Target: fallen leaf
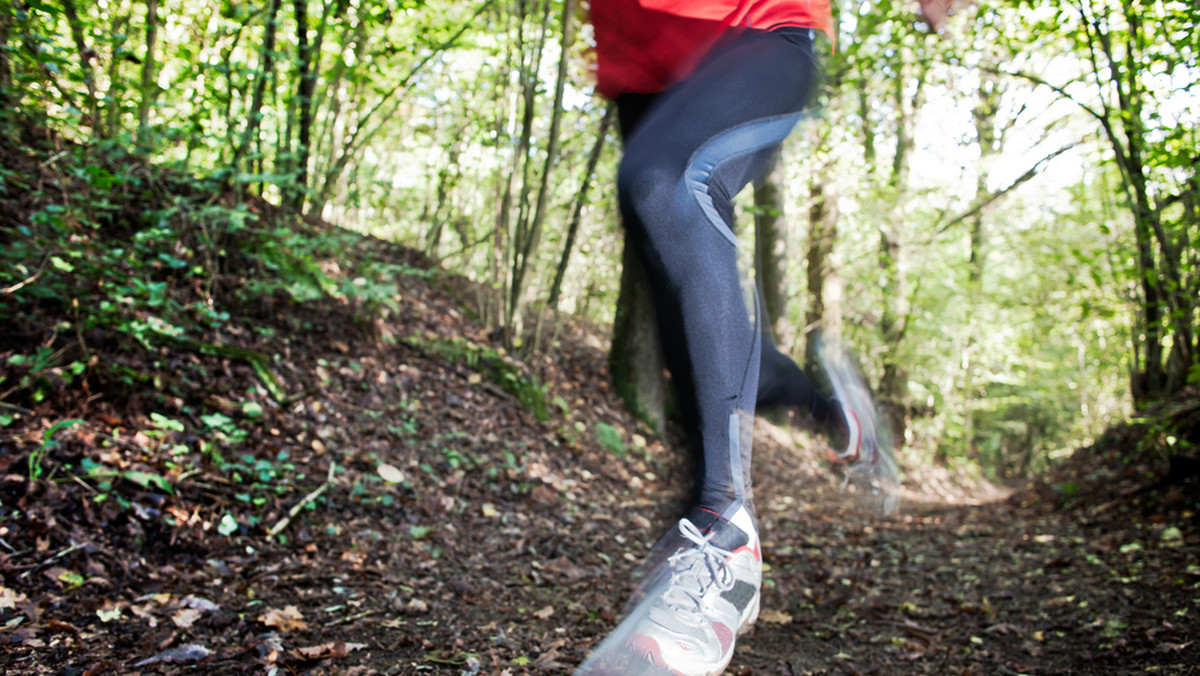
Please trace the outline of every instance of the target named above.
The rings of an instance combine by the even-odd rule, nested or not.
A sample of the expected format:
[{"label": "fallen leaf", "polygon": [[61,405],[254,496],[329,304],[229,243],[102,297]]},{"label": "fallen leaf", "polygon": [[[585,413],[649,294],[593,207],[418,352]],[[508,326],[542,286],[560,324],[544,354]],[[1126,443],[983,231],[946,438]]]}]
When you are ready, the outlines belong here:
[{"label": "fallen leaf", "polygon": [[208,612],[216,611],[220,609],[219,605],[205,598],[192,595],[188,595],[179,601],[179,605],[185,608]]},{"label": "fallen leaf", "polygon": [[558,671],[565,667],[564,663],[558,662],[557,658],[561,656],[559,650],[560,645],[556,644],[542,653],[531,665],[534,669],[546,671]]},{"label": "fallen leaf", "polygon": [[18,603],[25,603],[29,600],[24,594],[0,585],[0,610],[11,609],[15,609]]},{"label": "fallen leaf", "polygon": [[348,643],[339,641],[319,645],[299,648],[290,652],[295,657],[306,659],[316,659],[324,657],[340,658],[344,658],[348,653],[365,648],[367,644],[361,643]]},{"label": "fallen leaf", "polygon": [[75,626],[67,622],[55,619],[51,619],[46,622],[45,630],[59,632],[63,631],[77,634],[80,630]]},{"label": "fallen leaf", "polygon": [[151,629],[157,627],[158,623],[158,618],[152,613],[150,604],[145,604],[141,605],[131,605],[130,610],[135,616],[149,621]]},{"label": "fallen leaf", "polygon": [[47,578],[60,583],[69,588],[81,586],[86,580],[83,576],[76,572],[60,567],[54,567],[47,570],[43,573]]},{"label": "fallen leaf", "polygon": [[548,572],[563,578],[570,582],[573,582],[588,576],[588,570],[575,564],[567,556],[562,556],[546,562],[545,569]]},{"label": "fallen leaf", "polygon": [[784,625],[791,623],[793,618],[789,613],[775,609],[767,609],[760,612],[758,620],[768,623]]},{"label": "fallen leaf", "polygon": [[403,471],[392,465],[385,463],[381,463],[377,469],[378,475],[387,482],[396,484],[405,482],[407,478]]},{"label": "fallen leaf", "polygon": [[267,626],[275,627],[282,631],[286,632],[298,629],[308,628],[308,624],[305,622],[302,614],[297,607],[293,605],[289,605],[282,610],[274,609],[270,609],[263,615],[258,618],[258,621]]},{"label": "fallen leaf", "polygon": [[534,616],[544,620],[547,619],[553,615],[555,611],[554,607],[552,605],[548,605],[533,613]]},{"label": "fallen leaf", "polygon": [[95,612],[101,622],[106,623],[121,619],[122,615],[121,605],[108,601],[106,601],[101,608],[98,608]]},{"label": "fallen leaf", "polygon": [[134,664],[133,667],[141,667],[160,662],[173,663],[183,663],[200,661],[210,656],[213,651],[200,644],[187,644],[163,652]]},{"label": "fallen leaf", "polygon": [[173,623],[178,627],[182,629],[188,629],[202,616],[204,611],[191,608],[185,608],[176,612],[171,618]]}]

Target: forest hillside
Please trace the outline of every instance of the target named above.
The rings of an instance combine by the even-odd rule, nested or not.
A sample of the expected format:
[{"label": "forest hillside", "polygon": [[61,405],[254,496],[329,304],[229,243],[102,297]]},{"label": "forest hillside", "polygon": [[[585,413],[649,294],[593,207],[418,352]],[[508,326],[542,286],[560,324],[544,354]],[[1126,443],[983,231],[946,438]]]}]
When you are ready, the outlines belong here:
[{"label": "forest hillside", "polygon": [[[531,361],[514,358],[474,315],[475,285],[432,264],[424,254],[323,223],[286,216],[265,202],[157,171],[133,157],[103,155],[28,125],[0,148],[6,182],[0,237],[9,271],[35,244],[45,257],[20,280],[6,279],[0,302],[0,635],[0,670],[15,674],[200,673],[409,674],[568,673],[615,624],[637,564],[682,505],[678,440],[657,437],[624,410],[606,375],[604,327],[558,316],[552,348]],[[729,671],[736,674],[1048,674],[1195,673],[1200,667],[1198,445],[1200,406],[1193,388],[1117,426],[1047,474],[1012,491],[929,467],[908,467],[901,513],[883,519],[827,465],[821,440],[761,420],[756,435],[757,496],[768,566],[760,624],[741,644]],[[126,189],[90,192],[97,176],[124,176]]]}]

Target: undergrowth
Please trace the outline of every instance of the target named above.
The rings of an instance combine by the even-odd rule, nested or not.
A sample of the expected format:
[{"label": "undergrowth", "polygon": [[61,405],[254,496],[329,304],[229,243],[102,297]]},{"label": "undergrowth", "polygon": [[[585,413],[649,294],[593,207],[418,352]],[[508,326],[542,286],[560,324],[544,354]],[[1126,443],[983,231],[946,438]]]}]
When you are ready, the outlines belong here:
[{"label": "undergrowth", "polygon": [[[180,174],[114,148],[73,144],[33,125],[0,119],[14,132],[0,137],[0,198],[6,207],[0,215],[0,457],[20,457],[32,491],[39,482],[82,481],[97,501],[129,507],[123,488],[169,494],[185,478],[212,471],[233,487],[233,498],[251,513],[277,495],[320,479],[298,474],[287,455],[247,446],[247,436],[262,433],[264,409],[288,406],[314,393],[279,379],[283,356],[254,349],[276,330],[260,318],[287,304],[323,303],[343,307],[354,327],[337,327],[370,335],[374,325],[399,311],[401,276],[434,277],[438,271],[348,253],[371,245],[362,236],[290,214],[217,178]],[[248,390],[223,391],[213,371],[224,363],[250,367],[259,385]],[[142,414],[118,423],[90,424],[87,419],[101,414],[104,399],[141,401]],[[107,450],[98,456],[81,454],[76,434]]]}]

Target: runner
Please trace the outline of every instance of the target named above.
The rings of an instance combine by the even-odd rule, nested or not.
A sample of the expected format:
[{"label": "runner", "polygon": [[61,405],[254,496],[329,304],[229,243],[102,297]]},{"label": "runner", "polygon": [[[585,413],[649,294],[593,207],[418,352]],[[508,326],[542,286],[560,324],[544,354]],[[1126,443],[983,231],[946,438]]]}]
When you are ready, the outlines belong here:
[{"label": "runner", "polygon": [[[752,626],[759,611],[762,559],[750,488],[751,432],[756,403],[804,407],[845,443],[838,455],[848,460],[875,462],[874,411],[864,390],[840,402],[822,397],[795,363],[760,338],[758,301],[752,285],[743,286],[732,225],[733,197],[760,173],[799,119],[819,74],[814,44],[818,33],[833,34],[829,0],[593,0],[591,10],[597,44],[599,92],[617,101],[625,152],[618,174],[618,194],[626,235],[651,278],[661,336],[696,466],[692,509],[655,550],[670,552],[660,572],[645,585],[645,598],[581,668],[580,673],[635,673],[660,670],[687,675],[720,673],[731,659],[736,636]],[[928,21],[936,28],[945,16],[944,0],[922,0]]]}]

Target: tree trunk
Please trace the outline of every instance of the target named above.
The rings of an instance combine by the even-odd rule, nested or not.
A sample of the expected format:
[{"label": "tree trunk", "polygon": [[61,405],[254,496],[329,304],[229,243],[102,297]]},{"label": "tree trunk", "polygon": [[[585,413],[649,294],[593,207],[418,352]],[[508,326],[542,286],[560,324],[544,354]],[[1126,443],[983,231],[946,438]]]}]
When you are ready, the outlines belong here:
[{"label": "tree trunk", "polygon": [[[892,435],[897,444],[904,444],[907,436],[910,401],[908,390],[908,373],[902,358],[902,350],[911,311],[903,259],[902,233],[905,221],[904,201],[907,187],[909,153],[914,145],[911,138],[912,110],[918,109],[924,73],[924,68],[918,65],[916,74],[900,50],[898,71],[906,76],[894,78],[893,100],[896,118],[896,140],[889,182],[890,192],[896,206],[891,219],[880,221],[878,258],[883,290],[880,326],[883,347],[882,362],[883,366],[878,395],[888,413]],[[904,90],[912,74],[918,88],[915,95],[909,96]]]},{"label": "tree trunk", "polygon": [[572,204],[572,214],[564,247],[555,274],[546,305],[553,310],[557,310],[563,282],[582,218],[582,211],[588,202],[587,197],[612,121],[616,114],[616,104],[609,102],[601,120],[596,139],[589,154],[580,188]]},{"label": "tree trunk", "polygon": [[[123,99],[125,95],[126,86],[121,67],[124,59],[114,57],[109,60],[106,75],[108,85],[103,97],[103,106],[97,105],[103,108],[103,122],[98,122],[97,137],[112,138],[120,133],[123,110]],[[130,15],[125,13],[112,15],[108,35],[110,40],[107,46],[110,54],[118,55],[125,51],[129,33]]]},{"label": "tree trunk", "polygon": [[95,78],[92,60],[95,56],[95,51],[86,44],[84,27],[78,13],[74,0],[62,0],[62,4],[72,37],[75,43],[83,80],[87,89],[86,116],[86,124],[91,128],[93,137],[99,137],[101,130],[98,114],[98,98],[96,92]]},{"label": "tree trunk", "polygon": [[513,317],[521,314],[525,281],[536,257],[537,247],[540,241],[546,215],[550,183],[553,179],[553,172],[558,159],[560,144],[560,130],[563,111],[562,106],[570,58],[570,51],[574,41],[576,0],[564,0],[559,63],[544,165],[538,189],[532,221],[514,242],[514,261],[509,292],[509,309],[506,324],[511,327]]},{"label": "tree trunk", "polygon": [[309,43],[308,38],[309,27],[307,10],[308,0],[293,0],[293,11],[296,23],[298,81],[296,95],[297,119],[297,143],[295,164],[296,174],[289,198],[290,208],[297,213],[303,213],[309,180],[308,168],[310,157],[313,120],[313,99],[319,67],[316,58],[319,54],[320,40],[324,32],[325,21],[323,16],[316,43]]},{"label": "tree trunk", "polygon": [[768,329],[777,340],[787,311],[786,252],[787,225],[784,210],[784,198],[782,186],[784,182],[784,167],[780,160],[780,153],[776,152],[767,172],[754,182],[755,260],[757,281],[765,316],[764,329]]},{"label": "tree trunk", "polygon": [[[976,323],[975,319],[976,309],[981,302],[982,282],[984,266],[985,226],[982,209],[975,212],[970,220],[969,251],[966,286],[965,308],[967,329],[961,359],[963,403],[963,439],[968,457],[977,457],[974,435],[975,379]],[[976,105],[973,115],[980,155],[977,168],[976,203],[983,203],[988,197],[987,179],[992,158],[996,155],[996,116],[1000,102],[999,85],[995,76],[981,70],[981,81]]]},{"label": "tree trunk", "polygon": [[12,19],[12,7],[11,0],[0,0],[0,106],[7,108],[12,98],[10,91],[12,84],[12,71],[7,48],[11,31]]},{"label": "tree trunk", "polygon": [[661,437],[665,432],[667,387],[665,375],[665,358],[663,354],[649,278],[626,238],[622,259],[622,271],[609,362],[612,377],[616,391],[633,413],[643,420]]},{"label": "tree trunk", "polygon": [[425,242],[425,252],[432,260],[437,260],[442,232],[447,221],[446,206],[450,193],[457,184],[458,176],[458,163],[461,150],[460,144],[456,141],[449,151],[449,156],[446,163],[438,172],[438,182],[435,192],[435,205],[430,217],[431,223]]},{"label": "tree trunk", "polygon": [[805,370],[811,373],[818,372],[820,361],[819,351],[821,331],[828,324],[825,289],[832,268],[830,260],[837,237],[837,206],[829,198],[825,181],[826,172],[816,171],[810,184],[810,205],[808,215],[808,244],[806,252],[806,281],[808,300],[805,310]]},{"label": "tree trunk", "polygon": [[[508,167],[499,183],[499,202],[492,242],[492,257],[488,260],[492,291],[484,301],[486,325],[489,329],[500,328],[507,331],[505,300],[505,276],[511,267],[506,264],[512,225],[513,197],[513,185],[526,153],[532,131],[532,113],[528,99],[532,86],[526,73],[527,66],[524,24],[527,18],[527,8],[525,0],[517,0],[518,11],[515,17],[517,24],[517,39],[515,47],[506,52],[506,72],[512,71],[512,58],[515,51],[518,62],[518,80],[521,84],[523,100],[527,102],[522,117],[521,131]],[[507,136],[506,106],[497,106],[499,113],[496,124],[496,138],[503,138]],[[506,78],[497,78],[497,102],[504,98]]]},{"label": "tree trunk", "polygon": [[148,152],[155,146],[150,127],[150,112],[157,98],[158,92],[157,77],[158,73],[156,53],[158,18],[158,0],[146,0],[145,53],[142,64],[140,95],[138,114],[137,147],[143,152]]},{"label": "tree trunk", "polygon": [[263,107],[267,83],[271,78],[274,68],[274,55],[278,14],[281,0],[270,0],[268,12],[264,28],[263,44],[259,60],[259,71],[256,75],[251,104],[246,112],[247,122],[233,157],[232,165],[236,170],[243,159],[249,155],[251,148],[259,144],[259,132],[263,115]]}]

